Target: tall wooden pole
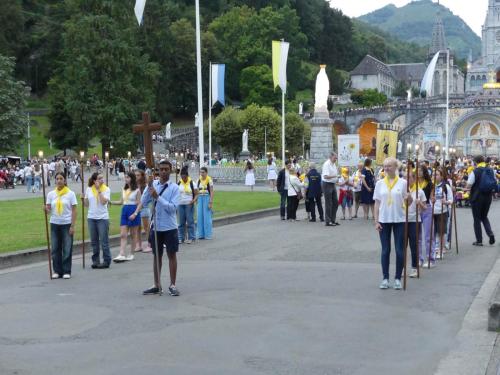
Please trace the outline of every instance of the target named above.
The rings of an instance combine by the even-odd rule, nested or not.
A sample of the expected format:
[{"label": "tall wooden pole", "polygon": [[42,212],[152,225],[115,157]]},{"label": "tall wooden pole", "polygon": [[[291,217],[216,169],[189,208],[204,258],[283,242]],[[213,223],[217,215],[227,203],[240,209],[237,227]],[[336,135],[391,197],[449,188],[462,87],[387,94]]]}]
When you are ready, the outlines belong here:
[{"label": "tall wooden pole", "polygon": [[[43,161],[42,163],[42,179],[43,201],[44,210],[45,222],[45,230],[46,234],[47,250],[48,261],[49,275],[49,279],[52,280],[52,272],[51,255],[51,251],[49,235],[48,222],[48,215],[46,209],[46,198],[45,179],[45,175],[43,165]],[[43,156],[43,152],[41,150],[39,153],[39,156],[42,160]]]},{"label": "tall wooden pole", "polygon": [[[410,200],[406,199],[405,206],[405,215],[404,238],[404,276],[403,289],[406,290],[407,284],[407,252],[409,232],[409,201]],[[406,189],[407,195],[410,191],[409,181],[410,173],[410,158],[409,154],[411,151],[411,144],[408,144],[407,167],[407,185]]]},{"label": "tall wooden pole", "polygon": [[[420,278],[420,255],[421,249],[419,245],[420,236],[419,235],[419,228],[420,230],[419,221],[419,206],[420,205],[416,204],[416,232],[417,254],[417,278]],[[418,146],[417,144],[415,148],[416,150],[416,197],[420,196],[419,195],[418,193],[419,189],[419,169],[418,150]]]},{"label": "tall wooden pole", "polygon": [[85,268],[85,215],[84,196],[85,192],[84,191],[84,152],[82,151],[80,152],[81,162],[81,182],[82,204],[82,267]]},{"label": "tall wooden pole", "polygon": [[434,165],[433,174],[433,184],[432,188],[431,195],[434,199],[432,203],[431,220],[430,237],[429,242],[430,242],[428,258],[428,268],[430,269],[431,256],[432,252],[433,244],[434,222],[434,216],[435,198],[436,176],[437,164],[437,160]]},{"label": "tall wooden pole", "polygon": [[106,185],[110,186],[109,185],[108,171],[109,157],[109,153],[107,150],[105,153],[105,162],[106,178]]}]

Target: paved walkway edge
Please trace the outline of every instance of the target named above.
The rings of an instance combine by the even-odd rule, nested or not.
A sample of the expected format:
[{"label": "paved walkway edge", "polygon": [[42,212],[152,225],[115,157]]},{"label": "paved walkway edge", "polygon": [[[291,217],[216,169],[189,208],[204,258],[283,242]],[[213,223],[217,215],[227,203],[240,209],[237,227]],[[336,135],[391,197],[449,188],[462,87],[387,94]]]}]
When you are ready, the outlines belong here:
[{"label": "paved walkway edge", "polygon": [[[33,263],[41,262],[48,259],[47,256],[47,247],[36,248],[0,254],[0,270],[8,268],[20,266]],[[213,220],[213,226],[218,227],[271,216],[276,215],[278,218],[279,212],[279,208],[270,208],[261,210],[227,216],[219,218]],[[82,250],[82,241],[75,241],[73,247],[73,253],[75,257],[80,254]],[[120,235],[110,236],[110,247],[114,247],[119,245],[120,239]],[[92,252],[90,244],[87,240],[85,243],[85,251],[87,255]]]},{"label": "paved walkway edge", "polygon": [[466,314],[461,328],[456,337],[456,345],[440,362],[435,375],[485,375],[487,372],[493,350],[494,350],[498,333],[488,331],[488,310],[491,299],[500,281],[500,259],[498,259],[490,272]]}]

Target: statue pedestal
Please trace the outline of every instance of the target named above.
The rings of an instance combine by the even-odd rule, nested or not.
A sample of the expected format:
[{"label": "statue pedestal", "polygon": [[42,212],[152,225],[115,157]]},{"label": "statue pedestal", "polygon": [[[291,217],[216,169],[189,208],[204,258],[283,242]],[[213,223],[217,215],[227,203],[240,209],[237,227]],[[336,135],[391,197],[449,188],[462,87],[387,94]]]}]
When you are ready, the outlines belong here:
[{"label": "statue pedestal", "polygon": [[333,150],[332,127],[333,123],[329,116],[328,111],[323,111],[319,112],[315,112],[314,117],[310,120],[311,128],[310,162],[311,161],[318,163],[322,163],[329,158],[330,154]]},{"label": "statue pedestal", "polygon": [[239,155],[240,161],[244,160],[248,160],[251,155],[251,153],[247,150],[245,151],[241,151]]}]

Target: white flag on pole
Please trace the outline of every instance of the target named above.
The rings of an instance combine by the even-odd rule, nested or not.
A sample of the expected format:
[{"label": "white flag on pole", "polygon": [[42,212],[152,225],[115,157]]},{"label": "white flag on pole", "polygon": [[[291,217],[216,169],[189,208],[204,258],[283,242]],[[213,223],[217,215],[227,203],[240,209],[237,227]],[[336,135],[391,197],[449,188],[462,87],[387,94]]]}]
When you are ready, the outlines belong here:
[{"label": "white flag on pole", "polygon": [[146,3],[146,0],[136,0],[135,6],[134,9],[135,15],[137,19],[139,25],[141,25],[143,17],[143,15]]},{"label": "white flag on pole", "polygon": [[434,75],[438,59],[441,51],[440,51],[435,54],[428,67],[425,73],[421,84],[420,91],[421,93],[425,91],[428,97],[432,96],[432,92],[434,77]]},{"label": "white flag on pole", "polygon": [[287,80],[287,76],[286,72],[289,47],[289,43],[282,41],[272,41],[272,55],[273,73],[273,77],[274,87],[279,85],[282,91],[282,92],[286,92]]}]

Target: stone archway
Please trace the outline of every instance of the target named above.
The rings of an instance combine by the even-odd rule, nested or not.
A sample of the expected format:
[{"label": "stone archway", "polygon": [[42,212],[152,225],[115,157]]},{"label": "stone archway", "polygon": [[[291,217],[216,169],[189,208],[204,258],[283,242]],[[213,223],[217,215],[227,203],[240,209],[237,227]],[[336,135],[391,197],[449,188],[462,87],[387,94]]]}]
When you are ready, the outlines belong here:
[{"label": "stone archway", "polygon": [[360,154],[372,157],[376,157],[376,148],[377,126],[377,120],[373,119],[365,119],[359,126],[357,131],[360,137]]},{"label": "stone archway", "polygon": [[469,113],[458,120],[452,128],[451,137],[451,146],[456,148],[460,154],[472,156],[479,154],[486,156],[498,156],[500,153],[500,112],[492,110],[486,111],[477,110]]}]

